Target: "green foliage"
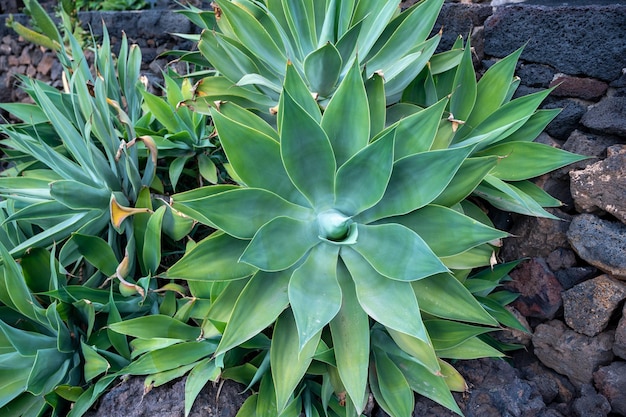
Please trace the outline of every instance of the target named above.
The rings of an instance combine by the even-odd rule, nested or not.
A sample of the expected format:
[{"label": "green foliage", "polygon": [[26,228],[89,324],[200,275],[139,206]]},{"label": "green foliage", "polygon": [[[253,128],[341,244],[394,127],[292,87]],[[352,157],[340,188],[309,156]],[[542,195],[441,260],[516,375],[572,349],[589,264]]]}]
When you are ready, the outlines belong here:
[{"label": "green foliage", "polygon": [[87,0],[77,0],[75,8],[82,10],[116,11],[138,10],[148,8],[148,3],[144,0],[105,0],[101,1]]}]

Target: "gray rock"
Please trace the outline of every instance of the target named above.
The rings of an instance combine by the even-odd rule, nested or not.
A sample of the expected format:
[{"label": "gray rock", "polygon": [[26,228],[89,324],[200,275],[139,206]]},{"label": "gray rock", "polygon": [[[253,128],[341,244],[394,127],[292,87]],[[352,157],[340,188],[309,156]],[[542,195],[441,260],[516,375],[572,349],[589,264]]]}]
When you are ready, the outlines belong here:
[{"label": "gray rock", "polygon": [[626,136],[626,97],[607,97],[589,109],[581,119],[581,123],[588,128],[595,131],[599,131],[608,134],[612,134]]},{"label": "gray rock", "polygon": [[583,170],[570,172],[572,196],[576,207],[580,212],[592,212],[609,213],[626,224],[626,146],[615,145],[609,148],[609,156],[604,160],[588,166]]},{"label": "gray rock", "polygon": [[626,284],[612,278],[607,275],[602,275],[577,285],[562,294],[565,321],[570,327],[578,332],[591,337],[599,333],[605,329],[618,306],[626,297]]},{"label": "gray rock", "polygon": [[523,263],[510,273],[512,280],[506,283],[505,288],[520,294],[519,296],[512,304],[519,312],[526,317],[531,317],[543,319],[551,319],[555,317],[562,305],[561,293],[563,289],[553,273],[542,258],[533,258],[529,261]]},{"label": "gray rock", "polygon": [[[137,377],[132,377],[115,386],[102,397],[98,409],[87,414],[84,417],[184,417],[184,397],[185,393],[184,378],[152,389],[143,395],[145,378]],[[191,417],[234,417],[249,394],[241,394],[246,388],[242,385],[226,379],[223,385],[208,383],[201,392],[195,402],[189,415]]]},{"label": "gray rock", "polygon": [[559,374],[544,366],[533,357],[530,362],[524,365],[515,363],[515,367],[520,370],[522,378],[526,380],[540,392],[545,403],[551,405],[561,404],[565,405],[570,403],[577,395],[576,389],[572,383],[564,376]]},{"label": "gray rock", "polygon": [[572,409],[575,416],[582,417],[607,417],[611,410],[611,406],[606,397],[597,393],[591,385],[585,384],[581,390],[581,396],[574,401]]},{"label": "gray rock", "polygon": [[608,331],[600,334],[592,338],[578,333],[566,327],[562,321],[553,320],[547,323],[538,325],[533,335],[534,352],[541,362],[546,366],[567,377],[575,386],[580,387],[585,384],[591,383],[594,372],[601,366],[609,364],[614,356],[612,350],[614,338],[614,332]]},{"label": "gray rock", "polygon": [[597,268],[590,266],[581,266],[579,267],[565,268],[565,269],[556,271],[555,275],[561,284],[564,290],[567,290],[584,281],[592,277],[597,275]]},{"label": "gray rock", "polygon": [[614,362],[610,365],[599,369],[594,375],[594,383],[600,394],[607,398],[611,406],[612,412],[622,415],[626,415],[626,362]]},{"label": "gray rock", "polygon": [[470,34],[474,28],[482,26],[487,18],[491,15],[492,9],[490,5],[470,4],[455,4],[446,2],[443,6],[441,11],[433,28],[433,35],[443,28],[442,38],[438,47],[438,51],[445,51],[450,49],[459,35],[462,35],[465,39]]},{"label": "gray rock", "polygon": [[626,67],[626,44],[623,40],[626,29],[626,5],[565,7],[548,7],[524,5],[497,8],[494,13],[485,23],[485,54],[502,57],[512,52],[527,42],[522,56],[523,60],[549,65],[571,75],[583,75],[607,81],[618,79],[622,68]]},{"label": "gray rock", "polygon": [[626,359],[626,304],[622,311],[622,315],[615,332],[615,342],[613,348],[613,352],[622,359]]},{"label": "gray rock", "polygon": [[612,146],[620,143],[620,139],[616,137],[593,134],[582,132],[575,129],[563,145],[562,149],[574,153],[590,157],[591,158],[576,162],[558,170],[554,173],[559,177],[569,174],[567,173],[574,170],[582,170],[588,166],[594,164],[602,159],[606,158],[607,149]]},{"label": "gray rock", "polygon": [[543,106],[544,109],[563,109],[557,116],[546,128],[546,132],[557,139],[566,140],[573,131],[578,128],[578,125],[581,119],[587,112],[587,106],[581,103],[579,100],[567,98],[568,99],[563,99],[552,101]]},{"label": "gray rock", "polygon": [[549,66],[529,63],[520,65],[520,66],[516,73],[520,78],[522,84],[532,87],[536,87],[547,88],[554,77],[555,73],[554,69]]},{"label": "gray rock", "polygon": [[547,259],[547,263],[551,270],[555,271],[559,270],[573,267],[576,263],[576,258],[575,254],[572,250],[564,248],[558,248],[550,253]]},{"label": "gray rock", "polygon": [[575,216],[570,225],[567,235],[568,239],[576,253],[583,259],[592,265],[616,278],[626,280],[626,225],[621,223],[603,220],[592,214],[583,214]]}]

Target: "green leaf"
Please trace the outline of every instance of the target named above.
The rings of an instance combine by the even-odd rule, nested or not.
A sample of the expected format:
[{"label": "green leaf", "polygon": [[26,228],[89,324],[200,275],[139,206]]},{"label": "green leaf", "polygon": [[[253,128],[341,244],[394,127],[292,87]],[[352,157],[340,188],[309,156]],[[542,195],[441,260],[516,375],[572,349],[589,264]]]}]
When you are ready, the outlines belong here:
[{"label": "green leaf", "polygon": [[443,112],[449,100],[443,99],[437,103],[400,120],[397,124],[396,132],[396,141],[394,157],[396,161],[407,156],[430,150],[436,135]]},{"label": "green leaf", "polygon": [[211,358],[205,358],[196,365],[194,367],[189,374],[185,382],[185,417],[189,415],[194,402],[200,392],[208,381],[217,381],[220,374],[220,370],[215,363],[215,359]]},{"label": "green leaf", "polygon": [[470,195],[482,181],[489,172],[496,166],[498,159],[496,156],[488,156],[490,157],[473,158],[467,158],[462,164],[448,185],[439,196],[437,196],[431,203],[442,206],[451,207],[460,202]]},{"label": "green leaf", "polygon": [[[338,166],[342,165],[354,155],[367,145],[370,137],[370,119],[368,99],[358,63],[355,61],[329,102],[323,115],[321,125],[328,136]],[[350,114],[350,123],[346,119],[346,114]]]},{"label": "green leaf", "polygon": [[467,289],[451,274],[445,273],[431,276],[411,283],[418,300],[421,310],[427,313],[438,317],[489,325],[498,325],[493,317],[487,313]]},{"label": "green leaf", "polygon": [[327,244],[320,244],[311,249],[309,255],[302,265],[295,270],[289,282],[288,293],[292,311],[297,325],[300,349],[335,317],[340,308],[342,299],[341,289],[337,280],[337,265],[339,246]]},{"label": "green leaf", "polygon": [[542,109],[536,111],[520,128],[506,138],[501,142],[510,142],[527,141],[529,142],[535,140],[539,135],[547,126],[561,111],[561,109]]},{"label": "green leaf", "polygon": [[409,417],[413,416],[414,402],[414,395],[408,383],[403,374],[385,352],[377,348],[373,349],[377,381],[380,392],[388,408],[386,411],[395,416],[400,417],[404,416]]},{"label": "green leaf", "polygon": [[197,327],[188,325],[180,321],[165,315],[150,315],[152,316],[139,317],[115,323],[110,323],[108,327],[115,332],[138,338],[148,339],[153,338],[160,338],[186,340],[192,341],[198,339],[201,335],[201,329]]},{"label": "green leaf", "polygon": [[391,280],[381,275],[376,271],[355,252],[347,248],[343,248],[341,255],[355,283],[357,296],[362,309],[372,318],[385,326],[415,337],[429,344],[428,336],[422,322],[417,299],[411,288],[411,283]]},{"label": "green leaf", "polygon": [[557,199],[553,197],[541,188],[534,183],[530,181],[521,181],[511,182],[510,184],[521,192],[537,202],[541,207],[559,207],[563,205],[563,203]]},{"label": "green leaf", "polygon": [[111,196],[111,190],[105,187],[101,188],[95,188],[79,182],[70,180],[61,180],[50,183],[50,195],[63,204],[72,209],[78,210],[93,209],[102,209],[104,210],[108,208]]},{"label": "green leaf", "polygon": [[486,149],[478,153],[477,156],[496,155],[500,157],[497,165],[491,172],[492,175],[506,181],[518,181],[536,177],[569,164],[586,159],[588,157],[575,154],[550,146],[534,142],[506,142]]},{"label": "green leaf", "polygon": [[161,262],[161,233],[163,218],[166,211],[166,206],[161,206],[151,215],[146,227],[143,251],[143,261],[148,271],[151,275],[155,274],[159,267]]},{"label": "green leaf", "polygon": [[316,209],[330,208],[333,202],[334,179],[336,168],[335,157],[329,139],[323,129],[303,108],[298,105],[288,93],[284,92],[281,108],[282,117],[281,144],[280,148],[284,166],[293,183],[306,197]]},{"label": "green leaf", "polygon": [[360,306],[350,274],[341,263],[338,269],[338,280],[341,286],[343,298],[343,302],[340,310],[330,323],[330,327],[337,366],[338,373],[352,403],[359,412],[362,408],[362,404],[366,391],[370,350],[369,320],[367,315]]},{"label": "green leaf", "polygon": [[131,375],[147,375],[166,371],[195,362],[200,359],[208,357],[214,353],[217,345],[213,342],[206,340],[202,341],[194,341],[179,343],[157,350],[149,352],[143,355],[130,364],[123,372]]},{"label": "green leaf", "polygon": [[450,100],[450,112],[453,119],[466,121],[473,110],[477,94],[476,76],[472,60],[472,50],[470,46],[470,41],[468,38],[460,64],[457,68],[453,85],[454,85]]},{"label": "green leaf", "polygon": [[284,90],[280,98],[278,113],[278,132],[282,130],[284,112],[280,109],[284,104],[285,94],[287,94],[315,120],[318,124],[321,120],[322,116],[320,107],[309,88],[294,65],[290,63],[287,66],[283,88]]},{"label": "green leaf", "polygon": [[108,361],[104,358],[97,352],[95,347],[89,346],[82,342],[81,343],[81,351],[83,355],[85,362],[83,369],[85,381],[89,382],[101,374],[106,372],[111,366]]},{"label": "green leaf", "polygon": [[114,275],[119,263],[110,245],[101,238],[90,235],[85,235],[74,233],[71,239],[75,241],[79,252],[87,261],[108,277]]},{"label": "green leaf", "polygon": [[479,335],[496,330],[497,328],[491,328],[475,326],[463,323],[460,323],[448,320],[441,320],[436,319],[432,320],[426,320],[424,323],[432,340],[433,344],[437,350],[449,349],[460,345],[470,339]]},{"label": "green leaf", "polygon": [[384,129],[386,120],[386,106],[385,89],[384,85],[385,81],[383,77],[379,74],[375,73],[370,78],[366,80],[365,85],[370,117],[370,139],[375,137]]},{"label": "green leaf", "polygon": [[420,236],[406,227],[399,224],[391,224],[367,225],[359,225],[359,236],[356,244],[351,246],[358,253],[379,273],[393,280],[406,281],[413,281],[448,270],[445,267]]},{"label": "green leaf", "polygon": [[375,206],[358,216],[357,221],[366,223],[383,218],[407,213],[427,205],[443,192],[473,148],[471,147],[431,151],[408,156],[396,161],[386,192],[381,201]]},{"label": "green leaf", "polygon": [[42,349],[37,351],[31,372],[28,377],[26,390],[36,396],[40,396],[51,392],[56,386],[66,382],[69,368],[72,356],[59,352],[56,347],[51,349]]},{"label": "green leaf", "polygon": [[506,211],[546,218],[557,219],[557,217],[543,209],[533,198],[517,188],[513,185],[505,182],[491,175],[487,175],[479,186],[474,190],[474,194],[484,199],[497,208]]},{"label": "green leaf", "polygon": [[404,225],[420,236],[437,256],[442,257],[456,255],[481,244],[497,240],[508,236],[508,234],[483,224],[452,209],[434,205],[429,205],[405,215],[393,218],[388,220]]},{"label": "green leaf", "polygon": [[279,271],[289,268],[302,258],[309,249],[321,242],[318,236],[318,230],[316,222],[299,220],[281,216],[272,220],[260,228],[241,256],[240,261],[265,271]]},{"label": "green leaf", "polygon": [[384,135],[358,152],[339,168],[336,178],[335,187],[335,208],[346,214],[355,215],[375,205],[383,196],[392,171],[394,146],[394,135],[392,130],[391,134]]},{"label": "green leaf", "polygon": [[340,54],[336,47],[330,43],[326,43],[325,45],[309,54],[305,59],[303,65],[306,78],[310,85],[312,92],[317,93],[323,97],[327,97],[332,93],[337,82],[342,68],[342,59]]},{"label": "green leaf", "polygon": [[[439,363],[430,339],[426,342],[422,340],[404,333],[389,328],[385,328],[392,338],[391,343],[395,343],[400,349],[411,356],[424,366],[436,374],[440,371]],[[393,352],[386,348],[385,350],[389,353]]]},{"label": "green leaf", "polygon": [[249,242],[233,238],[225,234],[214,234],[200,242],[180,260],[173,265],[165,274],[168,278],[179,278],[188,280],[207,281],[227,281],[245,278],[253,274],[257,269],[245,263],[240,263],[239,260]]},{"label": "green leaf", "polygon": [[250,280],[237,299],[232,314],[229,319],[216,354],[221,354],[247,341],[272,324],[289,304],[288,293],[288,285],[292,270],[275,273],[257,272]]},{"label": "green leaf", "polygon": [[456,359],[465,360],[476,359],[488,357],[501,357],[505,356],[503,353],[477,338],[474,337],[452,348],[437,350],[437,353],[440,358]]},{"label": "green leaf", "polygon": [[238,188],[191,201],[182,204],[200,214],[205,218],[210,220],[213,225],[234,237],[242,239],[251,239],[260,228],[275,218],[281,215],[300,220],[313,220],[312,210],[289,202],[270,191],[254,188]]},{"label": "green leaf", "polygon": [[321,330],[300,348],[298,329],[291,310],[286,310],[278,319],[275,325],[270,349],[271,371],[275,387],[277,408],[279,413],[284,410],[297,385],[299,384],[305,373],[311,363],[321,336]]}]

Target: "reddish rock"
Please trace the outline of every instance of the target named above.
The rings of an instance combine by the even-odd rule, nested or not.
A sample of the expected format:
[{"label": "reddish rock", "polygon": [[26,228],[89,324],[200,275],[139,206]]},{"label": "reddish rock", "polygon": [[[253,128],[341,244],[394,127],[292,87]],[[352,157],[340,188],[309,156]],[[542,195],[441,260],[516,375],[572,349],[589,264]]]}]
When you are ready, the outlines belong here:
[{"label": "reddish rock", "polygon": [[47,75],[49,74],[54,63],[56,59],[53,54],[47,53],[42,58],[37,66],[37,72],[43,75]]},{"label": "reddish rock", "polygon": [[568,326],[580,333],[590,336],[594,336],[605,329],[618,306],[626,297],[626,284],[612,278],[607,275],[602,275],[577,285],[562,293],[565,320]]},{"label": "reddish rock", "polygon": [[534,258],[529,261],[522,263],[518,268],[510,273],[512,281],[505,285],[508,289],[520,294],[519,298],[512,305],[526,317],[533,317],[543,319],[553,319],[560,308],[562,304],[561,293],[564,290],[558,280],[542,258]]},{"label": "reddish rock", "polygon": [[564,97],[573,97],[582,99],[595,101],[601,98],[606,93],[608,86],[606,82],[591,78],[576,77],[563,74],[557,74],[550,84],[550,87],[559,86],[551,93],[553,96]]},{"label": "reddish rock", "polygon": [[602,366],[610,364],[614,357],[612,350],[614,338],[614,332],[608,331],[593,337],[589,337],[578,333],[568,328],[562,321],[554,320],[547,323],[538,325],[533,335],[534,353],[544,365],[569,378],[570,382],[579,388],[592,382],[594,372]]},{"label": "reddish rock", "polygon": [[611,411],[622,416],[626,414],[626,362],[614,362],[610,365],[599,369],[594,375],[595,386],[601,394],[607,398],[611,406]]}]

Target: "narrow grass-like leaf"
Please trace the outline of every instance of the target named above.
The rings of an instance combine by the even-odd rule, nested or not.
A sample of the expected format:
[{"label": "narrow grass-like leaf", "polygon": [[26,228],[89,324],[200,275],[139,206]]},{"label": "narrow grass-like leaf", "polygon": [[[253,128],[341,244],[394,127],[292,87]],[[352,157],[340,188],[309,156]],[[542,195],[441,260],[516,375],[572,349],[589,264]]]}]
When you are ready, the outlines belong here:
[{"label": "narrow grass-like leaf", "polygon": [[166,277],[203,281],[226,281],[245,278],[256,272],[256,268],[238,261],[249,242],[233,238],[225,234],[217,234],[209,237],[200,242],[180,260],[173,265],[166,273]]},{"label": "narrow grass-like leaf", "polygon": [[356,244],[351,247],[357,252],[379,273],[393,280],[404,281],[412,281],[424,278],[428,276],[447,271],[447,269],[441,262],[420,236],[408,228],[399,224],[382,224],[378,225],[359,225],[359,236]]},{"label": "narrow grass-like leaf", "polygon": [[289,304],[288,293],[288,286],[292,271],[284,271],[277,273],[267,273],[259,270],[250,280],[237,299],[232,314],[229,319],[216,354],[224,353],[234,347],[248,340],[272,324]]},{"label": "narrow grass-like leaf", "polygon": [[321,330],[300,348],[298,329],[291,310],[287,310],[277,319],[274,329],[270,351],[272,376],[274,383],[276,395],[276,403],[278,412],[281,413],[287,405],[296,387],[301,380],[312,361],[321,336]]},{"label": "narrow grass-like leaf", "polygon": [[385,135],[361,150],[340,167],[337,173],[335,188],[335,207],[344,213],[350,215],[355,215],[375,205],[383,196],[392,171],[394,156],[394,134]]},{"label": "narrow grass-like leaf", "polygon": [[332,320],[340,309],[342,298],[341,289],[337,280],[337,265],[339,246],[327,244],[321,244],[314,247],[302,265],[295,270],[290,280],[288,289],[289,299],[297,327],[299,340],[299,346],[302,350],[306,343],[317,334]]},{"label": "narrow grass-like leaf", "polygon": [[259,229],[250,243],[246,248],[240,259],[244,263],[248,264],[265,271],[278,271],[289,268],[305,255],[307,251],[320,242],[318,235],[318,227],[314,221],[304,221],[281,216],[274,219]]},{"label": "narrow grass-like leaf", "polygon": [[356,253],[350,249],[343,247],[341,255],[355,283],[357,296],[362,309],[371,317],[385,326],[410,335],[428,343],[428,336],[422,322],[417,300],[411,288],[411,283],[391,280],[381,275],[375,270]]},{"label": "narrow grass-like leaf", "polygon": [[367,315],[360,306],[352,278],[344,265],[340,263],[338,270],[338,280],[342,288],[343,302],[340,310],[335,318],[330,323],[330,327],[339,376],[351,402],[360,411],[362,407],[362,401],[365,396],[368,376],[368,369],[370,350],[369,320]]}]

